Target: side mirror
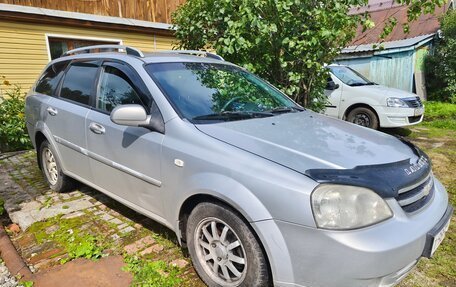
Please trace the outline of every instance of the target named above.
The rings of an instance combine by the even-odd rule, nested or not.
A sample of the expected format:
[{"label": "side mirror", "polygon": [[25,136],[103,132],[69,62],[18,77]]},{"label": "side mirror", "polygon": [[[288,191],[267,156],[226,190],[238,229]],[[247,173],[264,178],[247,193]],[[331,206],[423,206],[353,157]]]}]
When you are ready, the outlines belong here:
[{"label": "side mirror", "polygon": [[115,123],[120,125],[138,127],[148,125],[150,121],[150,116],[148,116],[145,110],[142,106],[134,104],[127,105],[122,105],[118,106],[111,112],[110,117],[111,121]]},{"label": "side mirror", "polygon": [[163,134],[165,133],[165,127],[164,122],[159,110],[155,107],[156,112],[152,111],[152,116],[147,114],[145,110],[142,106],[134,104],[130,104],[126,105],[122,105],[118,106],[111,112],[110,117],[111,121],[117,124],[126,126],[141,127]]},{"label": "side mirror", "polygon": [[339,88],[339,84],[337,84],[333,81],[328,81],[325,89],[328,90],[335,90]]}]

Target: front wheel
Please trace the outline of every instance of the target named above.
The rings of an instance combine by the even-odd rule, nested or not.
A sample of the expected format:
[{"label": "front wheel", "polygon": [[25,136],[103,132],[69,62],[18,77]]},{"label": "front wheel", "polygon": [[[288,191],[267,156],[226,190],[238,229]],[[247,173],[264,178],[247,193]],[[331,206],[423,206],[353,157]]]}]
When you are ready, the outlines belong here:
[{"label": "front wheel", "polygon": [[379,121],[375,112],[368,108],[364,107],[359,107],[354,109],[349,113],[347,117],[347,121],[351,122],[358,125],[374,129],[378,129],[379,125]]},{"label": "front wheel", "polygon": [[194,266],[201,278],[209,287],[222,286],[270,286],[272,285],[266,258],[260,245],[253,233],[244,221],[232,210],[224,206],[212,203],[201,203],[194,208],[189,217],[186,230],[189,252]]}]

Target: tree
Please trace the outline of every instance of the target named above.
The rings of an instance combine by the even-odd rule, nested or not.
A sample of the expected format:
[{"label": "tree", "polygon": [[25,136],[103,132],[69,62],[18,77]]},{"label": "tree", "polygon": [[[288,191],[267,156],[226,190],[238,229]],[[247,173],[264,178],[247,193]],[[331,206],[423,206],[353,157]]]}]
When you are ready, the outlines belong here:
[{"label": "tree", "polygon": [[[332,62],[343,47],[347,46],[355,35],[355,29],[360,23],[366,28],[372,28],[374,24],[367,15],[358,16],[348,15],[350,7],[368,4],[366,0],[223,0],[189,0],[172,15],[176,30],[175,34],[179,42],[177,48],[190,49],[213,49],[227,60],[244,67],[275,85],[302,105],[318,110],[322,108],[326,100],[322,92],[326,83],[327,73],[324,65]],[[436,4],[441,5],[442,0],[400,0],[397,2],[409,4],[409,19],[413,20],[423,11],[432,11]],[[387,36],[388,30],[383,36]]]},{"label": "tree", "polygon": [[434,100],[438,100],[450,102],[456,104],[456,11],[453,10],[447,13],[441,20],[441,27],[443,38],[438,41],[434,53],[428,56],[425,63],[426,83],[429,94],[427,99]]}]

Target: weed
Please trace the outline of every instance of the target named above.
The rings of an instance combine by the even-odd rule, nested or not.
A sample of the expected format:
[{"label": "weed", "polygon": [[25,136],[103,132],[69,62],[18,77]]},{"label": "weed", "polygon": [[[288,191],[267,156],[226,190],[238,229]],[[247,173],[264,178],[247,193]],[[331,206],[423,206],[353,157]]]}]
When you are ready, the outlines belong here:
[{"label": "weed", "polygon": [[[97,259],[102,256],[102,252],[107,246],[107,244],[103,242],[101,236],[95,236],[84,230],[81,230],[80,226],[84,223],[84,219],[80,217],[68,219],[62,219],[60,215],[43,222],[39,222],[35,223],[29,228],[30,232],[34,233],[37,241],[40,244],[46,241],[50,240],[54,241],[64,248],[68,254],[68,257],[61,260],[62,264],[73,259],[80,258],[93,259]],[[50,233],[51,234],[46,233],[46,229],[54,225],[58,226],[58,229]]]},{"label": "weed", "polygon": [[102,248],[96,244],[100,241],[92,235],[83,235],[79,234],[77,235],[73,234],[67,238],[69,242],[66,246],[68,253],[68,257],[61,260],[62,265],[63,264],[73,259],[80,258],[93,259],[97,259],[101,257],[102,253]]},{"label": "weed", "polygon": [[50,197],[46,197],[46,199],[43,204],[40,208],[40,210],[44,208],[48,209],[49,208],[51,207],[54,202],[52,198]]},{"label": "weed", "polygon": [[19,286],[28,287],[33,287],[34,283],[33,281],[22,281]]},{"label": "weed", "polygon": [[1,197],[0,199],[0,215],[3,215],[4,211],[5,211],[4,206],[4,201]]},{"label": "weed", "polygon": [[131,286],[152,287],[169,287],[178,286],[182,283],[182,279],[179,277],[180,273],[179,267],[172,266],[161,260],[157,261],[151,261],[140,259],[137,257],[126,257],[125,261],[127,265],[124,268],[125,271],[129,271],[134,275],[134,279]]}]

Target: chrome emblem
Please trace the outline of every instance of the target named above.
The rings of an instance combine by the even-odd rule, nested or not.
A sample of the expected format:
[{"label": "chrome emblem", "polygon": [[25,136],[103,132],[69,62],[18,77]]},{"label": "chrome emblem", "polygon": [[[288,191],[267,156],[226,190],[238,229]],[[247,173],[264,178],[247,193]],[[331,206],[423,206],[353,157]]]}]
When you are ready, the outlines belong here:
[{"label": "chrome emblem", "polygon": [[405,173],[408,175],[410,175],[418,171],[424,167],[428,165],[428,161],[425,157],[421,156],[417,163],[416,163],[412,165],[408,168],[404,169]]}]

